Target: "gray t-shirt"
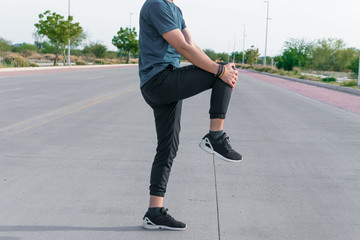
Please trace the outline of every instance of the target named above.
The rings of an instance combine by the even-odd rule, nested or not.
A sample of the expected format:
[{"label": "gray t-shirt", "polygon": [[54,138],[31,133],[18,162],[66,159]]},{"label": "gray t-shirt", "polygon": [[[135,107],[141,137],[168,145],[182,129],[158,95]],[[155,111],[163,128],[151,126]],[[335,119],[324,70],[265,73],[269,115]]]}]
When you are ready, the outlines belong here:
[{"label": "gray t-shirt", "polygon": [[178,68],[180,64],[181,55],[169,44],[166,41],[162,36],[162,34],[175,29],[183,30],[186,26],[180,9],[175,4],[170,2],[167,0],[146,0],[140,12],[140,23],[139,46],[140,50],[139,57],[139,64],[140,86],[141,87],[155,75],[166,68],[170,64]]}]

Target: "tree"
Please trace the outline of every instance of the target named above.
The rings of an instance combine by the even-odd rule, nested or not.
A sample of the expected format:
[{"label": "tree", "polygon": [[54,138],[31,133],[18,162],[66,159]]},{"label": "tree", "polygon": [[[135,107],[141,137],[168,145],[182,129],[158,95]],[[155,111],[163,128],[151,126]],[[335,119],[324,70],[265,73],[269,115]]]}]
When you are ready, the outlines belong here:
[{"label": "tree", "polygon": [[107,50],[107,48],[106,46],[99,43],[91,43],[91,44],[87,46],[83,49],[83,53],[85,54],[89,54],[90,53],[94,54],[96,58],[104,58]]},{"label": "tree", "polygon": [[235,62],[241,63],[242,62],[242,58],[243,52],[240,52],[236,51],[236,52],[232,52],[230,55],[230,62],[233,62],[234,54],[235,53]]},{"label": "tree", "polygon": [[344,49],[341,49],[336,52],[335,56],[335,60],[333,68],[334,71],[344,72],[344,71],[348,70],[348,66],[350,66],[352,62],[353,59],[358,59],[359,55],[358,51],[354,48],[348,48]]},{"label": "tree", "polygon": [[331,38],[327,39],[323,39],[319,40],[318,41],[314,49],[313,49],[311,62],[312,66],[312,68],[317,70],[328,71],[335,70],[336,60],[336,56],[340,50],[344,49],[346,45],[345,44],[342,39],[336,39]]},{"label": "tree", "polygon": [[112,40],[112,44],[117,47],[120,52],[122,50],[127,52],[127,63],[130,63],[131,59],[131,53],[132,53],[136,54],[139,50],[139,41],[136,39],[137,35],[135,28],[129,29],[131,28],[123,28],[121,27],[116,36],[114,36]]},{"label": "tree", "polygon": [[246,50],[245,53],[245,60],[247,64],[253,65],[256,61],[259,56],[260,56],[259,51],[259,49],[254,47],[252,44],[251,48]]},{"label": "tree", "polygon": [[211,60],[216,61],[218,58],[218,54],[214,51],[210,49],[204,49],[204,52]]},{"label": "tree", "polygon": [[347,67],[347,69],[351,70],[351,71],[357,75],[359,74],[359,60],[360,50],[357,55],[358,56],[353,57],[350,62],[350,63]]},{"label": "tree", "polygon": [[20,44],[16,44],[18,45],[12,47],[11,51],[14,52],[19,53],[23,56],[26,57],[30,56],[33,52],[37,52],[37,48],[36,45],[24,43]]},{"label": "tree", "polygon": [[55,52],[55,48],[53,44],[51,42],[45,41],[44,41],[42,45],[41,53],[45,54],[49,53],[53,53]]},{"label": "tree", "polygon": [[11,50],[11,42],[4,39],[0,37],[0,53],[6,52]]},{"label": "tree", "polygon": [[55,48],[55,54],[56,56],[54,62],[54,66],[56,63],[59,51],[63,56],[63,62],[65,65],[66,53],[66,47],[68,43],[69,39],[75,45],[80,43],[85,37],[85,35],[82,28],[78,22],[73,23],[73,17],[70,15],[66,21],[64,17],[54,12],[52,14],[49,10],[39,15],[39,22],[34,25],[36,26],[38,35],[46,36]]},{"label": "tree", "polygon": [[228,60],[228,53],[223,52],[221,53],[217,53],[217,61],[223,62],[227,62]]},{"label": "tree", "polygon": [[314,45],[313,42],[308,42],[304,39],[293,39],[293,38],[285,42],[282,54],[278,59],[277,57],[278,68],[282,68],[288,71],[291,71],[295,66],[303,68],[309,65],[310,61],[311,53],[313,49]]},{"label": "tree", "polygon": [[35,31],[33,34],[33,37],[35,41],[34,42],[34,43],[36,46],[38,50],[37,51],[39,54],[42,49],[43,49],[44,39],[43,41],[43,36],[39,34],[39,33]]}]

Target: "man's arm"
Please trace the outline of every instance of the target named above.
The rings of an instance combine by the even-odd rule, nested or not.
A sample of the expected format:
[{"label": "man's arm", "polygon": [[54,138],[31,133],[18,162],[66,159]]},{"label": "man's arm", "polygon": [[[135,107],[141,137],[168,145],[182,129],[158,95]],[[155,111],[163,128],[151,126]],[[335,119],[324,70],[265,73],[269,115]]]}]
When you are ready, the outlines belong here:
[{"label": "man's arm", "polygon": [[195,42],[194,42],[189,30],[187,29],[189,28],[185,28],[181,31],[187,43],[191,45],[192,46],[196,46]]},{"label": "man's arm", "polygon": [[202,49],[195,44],[195,42],[194,42],[189,30],[187,29],[189,28],[186,28],[182,30],[182,34],[183,34],[185,39],[187,43],[194,47],[199,48],[197,49],[205,54]]},{"label": "man's arm", "polygon": [[[198,67],[215,75],[218,72],[219,68],[218,64],[211,60],[194,42],[187,28],[186,28],[181,31],[177,29],[162,34],[163,38],[180,54],[192,63]],[[234,64],[228,64],[224,67],[226,68],[225,74],[222,78],[223,81],[228,84],[234,89],[237,79],[237,72],[231,67],[235,67]]]},{"label": "man's arm", "polygon": [[183,56],[192,63],[200,68],[205,70],[211,73],[216,74],[218,71],[218,64],[214,62],[201,50],[196,46],[191,37],[191,36],[186,28],[182,32],[178,29],[167,32],[162,35],[165,40],[173,47]]}]

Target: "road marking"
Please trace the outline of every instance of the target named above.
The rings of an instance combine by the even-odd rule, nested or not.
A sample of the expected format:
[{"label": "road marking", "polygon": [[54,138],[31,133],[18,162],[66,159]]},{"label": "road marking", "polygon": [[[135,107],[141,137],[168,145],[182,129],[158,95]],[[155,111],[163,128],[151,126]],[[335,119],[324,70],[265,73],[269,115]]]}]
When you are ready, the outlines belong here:
[{"label": "road marking", "polygon": [[106,101],[133,91],[139,87],[137,85],[133,85],[120,91],[118,91],[99,96],[93,97],[76,103],[38,116],[16,123],[4,128],[0,128],[0,140],[25,132],[36,127],[38,127],[68,115],[90,107],[102,102]]}]

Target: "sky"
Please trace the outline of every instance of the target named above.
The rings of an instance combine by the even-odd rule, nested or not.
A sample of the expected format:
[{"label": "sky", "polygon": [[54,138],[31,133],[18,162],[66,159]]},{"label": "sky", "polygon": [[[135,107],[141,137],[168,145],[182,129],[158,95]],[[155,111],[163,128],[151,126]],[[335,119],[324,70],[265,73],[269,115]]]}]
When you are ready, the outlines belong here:
[{"label": "sky", "polygon": [[[359,16],[360,0],[269,0],[269,21],[267,55],[272,56],[280,54],[285,41],[291,38],[304,38],[308,40],[314,40],[326,38],[339,38],[344,40],[348,47],[354,47],[360,49],[360,20]],[[175,0],[174,2],[182,10],[186,24],[198,46],[204,49],[208,48],[217,52],[237,51],[243,51],[243,33],[245,24],[245,50],[253,45],[260,50],[261,55],[264,55],[265,47],[267,3],[261,0]],[[117,50],[111,43],[111,39],[121,27],[129,27],[131,18],[131,25],[139,31],[139,16],[140,10],[145,0],[71,0],[70,9],[75,21],[80,23],[88,35],[87,43],[92,42],[99,42],[105,45],[111,50]],[[34,24],[39,20],[38,15],[49,9],[67,17],[68,11],[68,0],[0,0],[0,37],[10,41],[14,44],[23,42],[34,43],[32,34],[35,30]]]}]

